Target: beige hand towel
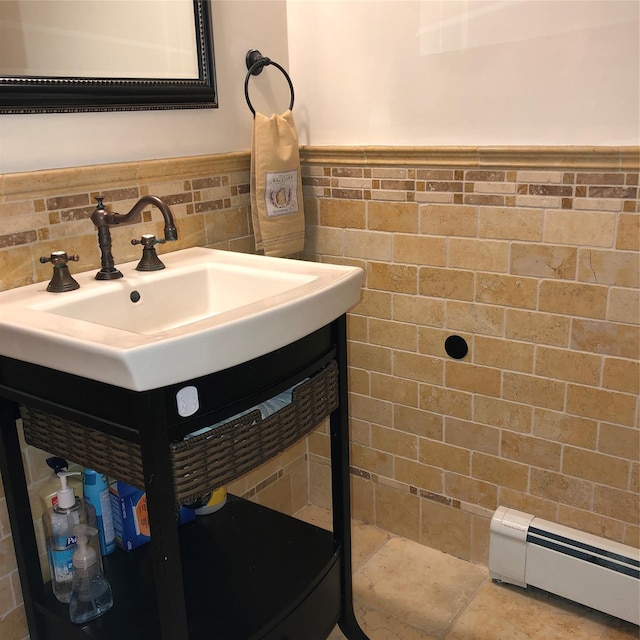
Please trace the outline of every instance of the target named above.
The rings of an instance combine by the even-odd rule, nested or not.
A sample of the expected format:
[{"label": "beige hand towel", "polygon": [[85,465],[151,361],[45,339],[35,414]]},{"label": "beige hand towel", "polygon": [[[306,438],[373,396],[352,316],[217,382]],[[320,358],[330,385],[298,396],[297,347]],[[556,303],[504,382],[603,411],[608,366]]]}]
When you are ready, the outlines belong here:
[{"label": "beige hand towel", "polygon": [[302,186],[297,133],[291,111],[287,110],[284,114],[269,117],[256,112],[254,120],[251,163],[251,208],[255,239],[256,249],[269,256],[287,256],[301,251],[304,246],[304,220]]}]

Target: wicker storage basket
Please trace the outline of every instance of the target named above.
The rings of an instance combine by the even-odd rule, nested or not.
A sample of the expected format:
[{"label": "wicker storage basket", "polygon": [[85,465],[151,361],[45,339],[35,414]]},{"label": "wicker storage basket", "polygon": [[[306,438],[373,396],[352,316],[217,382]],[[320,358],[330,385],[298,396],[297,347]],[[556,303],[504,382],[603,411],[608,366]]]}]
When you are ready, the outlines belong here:
[{"label": "wicker storage basket", "polygon": [[[257,409],[216,428],[184,440],[171,442],[170,447],[176,502],[186,504],[240,477],[281,452],[312,430],[338,406],[338,373],[335,361],[331,361],[328,365],[293,390],[291,403],[263,420]],[[145,486],[139,445],[26,406],[20,406],[26,443],[73,462],[99,471],[141,489]]]}]

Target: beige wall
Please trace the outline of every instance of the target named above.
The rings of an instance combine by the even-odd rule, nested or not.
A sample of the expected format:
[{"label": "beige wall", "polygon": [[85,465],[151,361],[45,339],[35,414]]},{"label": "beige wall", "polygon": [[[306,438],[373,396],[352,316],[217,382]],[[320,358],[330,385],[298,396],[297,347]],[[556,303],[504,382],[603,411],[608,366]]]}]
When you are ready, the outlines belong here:
[{"label": "beige wall", "polygon": [[[253,248],[249,226],[248,153],[233,153],[180,159],[148,161],[0,175],[0,290],[44,280],[50,276],[50,265],[41,265],[38,258],[56,249],[79,254],[81,260],[73,265],[72,271],[81,272],[100,266],[96,230],[89,217],[96,205],[95,195],[103,195],[105,206],[113,212],[127,213],[140,196],[147,194],[159,195],[171,206],[179,231],[179,241],[161,247],[160,251],[207,245],[249,251]],[[162,217],[149,206],[137,222],[112,230],[113,252],[116,262],[131,261],[139,255],[139,247],[131,246],[130,241],[144,233],[154,232],[162,238]]]},{"label": "beige wall", "polygon": [[[475,562],[487,562],[489,518],[501,504],[637,547],[639,543],[639,454],[638,409],[640,340],[638,174],[638,149],[624,155],[613,149],[325,149],[310,148],[305,152],[309,256],[320,260],[359,265],[367,272],[362,301],[349,316],[352,443],[356,516],[394,532]],[[327,436],[319,433],[311,437],[311,501],[328,504]],[[462,361],[448,357],[443,346],[448,335],[463,336],[470,351]]]},{"label": "beige wall", "polygon": [[[17,172],[200,155],[250,149],[252,117],[245,100],[243,86],[247,71],[245,57],[248,50],[256,48],[288,68],[287,26],[285,0],[234,0],[211,2],[216,71],[219,105],[218,109],[193,109],[126,112],[0,115],[0,174]],[[278,84],[280,74],[268,73],[251,83],[251,99],[256,109],[276,109],[288,99],[288,87]]]},{"label": "beige wall", "polygon": [[303,145],[637,145],[640,138],[640,5],[623,0],[530,0],[497,2],[485,0],[287,0],[287,12],[290,72],[296,88],[296,117]]},{"label": "beige wall", "polygon": [[[313,148],[302,150],[308,228],[305,258],[363,266],[367,275],[362,301],[349,316],[354,513],[357,517],[469,560],[486,563],[489,516],[500,503],[638,547],[639,438],[638,433],[639,349],[639,253],[638,148]],[[254,249],[248,207],[248,153],[218,155],[4,175],[0,180],[0,290],[49,279],[50,265],[39,265],[38,258],[58,248],[81,254],[71,272],[99,268],[96,233],[89,219],[95,194],[103,193],[109,206],[123,213],[145,192],[160,195],[171,203],[182,240],[174,248],[204,245],[249,252]],[[329,505],[328,438],[325,426],[283,455],[233,485],[232,490],[290,513],[307,502]],[[24,638],[26,631],[4,494],[0,499],[0,636],[9,640]],[[140,222],[113,231],[116,263],[137,258],[139,250],[128,243],[161,222],[150,209]],[[29,485],[34,492],[47,474],[43,452],[25,446]],[[443,352],[444,339],[453,333],[465,337],[471,350],[466,358],[456,362]]]},{"label": "beige wall", "polygon": [[[251,117],[244,99],[245,54],[254,47],[288,69],[295,88],[295,116],[301,143],[317,145],[494,145],[498,144],[607,145],[639,144],[640,59],[637,3],[624,0],[596,0],[500,2],[467,1],[397,0],[230,0],[212,2],[216,70],[220,101],[219,109],[104,113],[0,116],[0,173],[229,152],[251,148]],[[285,110],[290,92],[281,74],[273,68],[250,81],[251,98],[256,109],[268,114]]]}]

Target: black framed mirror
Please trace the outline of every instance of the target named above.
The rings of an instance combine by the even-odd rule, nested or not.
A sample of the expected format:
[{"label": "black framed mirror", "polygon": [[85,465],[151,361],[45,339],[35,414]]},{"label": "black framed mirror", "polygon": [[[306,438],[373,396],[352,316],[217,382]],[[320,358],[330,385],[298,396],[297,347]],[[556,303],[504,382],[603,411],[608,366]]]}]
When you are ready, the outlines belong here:
[{"label": "black framed mirror", "polygon": [[[0,20],[14,38],[3,37],[4,45],[0,44],[0,114],[60,113],[96,111],[114,111],[213,108],[218,106],[215,73],[211,21],[210,0],[184,0],[174,5],[190,12],[179,19],[193,25],[194,33],[187,34],[190,61],[188,65],[193,70],[171,76],[172,71],[150,74],[144,69],[111,77],[111,71],[102,77],[81,73],[59,75],[49,72],[40,74],[38,68],[25,68],[24,72],[11,61],[10,41],[15,42],[17,32],[23,49],[26,49],[23,25],[19,22],[19,12],[25,9],[21,2],[36,4],[39,0],[0,0],[4,10]],[[46,28],[46,34],[35,32],[34,37],[47,36],[60,32],[64,40],[52,45],[52,51],[69,50],[71,46],[67,31],[75,36],[78,30],[62,28]],[[85,41],[81,46],[88,50],[103,47],[102,51],[120,51],[121,37],[112,37],[112,49],[107,48],[101,40],[102,32],[98,35],[84,36]],[[147,32],[152,40],[150,57],[160,57],[152,50],[155,45],[153,29],[145,23],[138,30],[140,37]],[[147,0],[138,3],[140,10],[151,8],[153,3]],[[110,3],[110,7],[125,6],[130,11],[134,3]],[[175,31],[174,23],[156,30],[166,32]],[[84,59],[81,53],[69,56],[82,63]],[[153,20],[157,20],[161,11],[154,10]],[[8,13],[11,1],[14,11],[12,15]],[[82,2],[86,5],[96,7],[95,3]],[[65,0],[65,8],[73,4]],[[37,8],[37,13],[42,19],[42,12]]]}]

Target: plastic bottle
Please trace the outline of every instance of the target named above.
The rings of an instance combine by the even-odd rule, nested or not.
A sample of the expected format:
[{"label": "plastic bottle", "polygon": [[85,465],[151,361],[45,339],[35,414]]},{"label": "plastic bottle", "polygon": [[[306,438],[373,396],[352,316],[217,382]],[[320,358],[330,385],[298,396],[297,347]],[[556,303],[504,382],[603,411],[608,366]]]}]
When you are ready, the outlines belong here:
[{"label": "plastic bottle", "polygon": [[[40,488],[38,492],[41,501],[43,512],[53,506],[57,500],[57,492],[60,487],[60,481],[57,474],[62,471],[81,471],[81,467],[75,464],[69,465],[65,459],[53,456],[46,459],[47,465],[51,468],[53,472],[46,482]],[[81,498],[83,497],[82,481],[74,475],[68,478],[68,485],[74,489],[76,497]]]},{"label": "plastic bottle", "polygon": [[47,552],[51,574],[51,581],[54,595],[62,602],[68,603],[71,595],[73,554],[76,548],[76,540],[75,527],[80,524],[95,525],[95,511],[92,506],[76,497],[72,488],[68,486],[67,477],[71,475],[80,475],[79,472],[59,472],[60,487],[56,494],[56,503],[44,513],[43,518],[46,540]]},{"label": "plastic bottle", "polygon": [[111,608],[113,604],[112,590],[108,581],[103,573],[95,550],[87,544],[89,536],[93,536],[98,533],[98,529],[82,524],[75,527],[77,546],[72,558],[73,570],[72,586],[69,607],[70,620],[77,624],[83,624],[103,614]]},{"label": "plastic bottle", "polygon": [[196,515],[207,515],[215,512],[221,509],[227,502],[227,494],[226,487],[223,486],[216,489],[191,505],[194,510]]},{"label": "plastic bottle", "polygon": [[94,506],[96,513],[97,527],[99,544],[101,555],[107,555],[111,553],[115,550],[116,544],[111,502],[109,495],[109,491],[108,482],[106,476],[91,469],[84,469],[83,484],[84,500]]}]

